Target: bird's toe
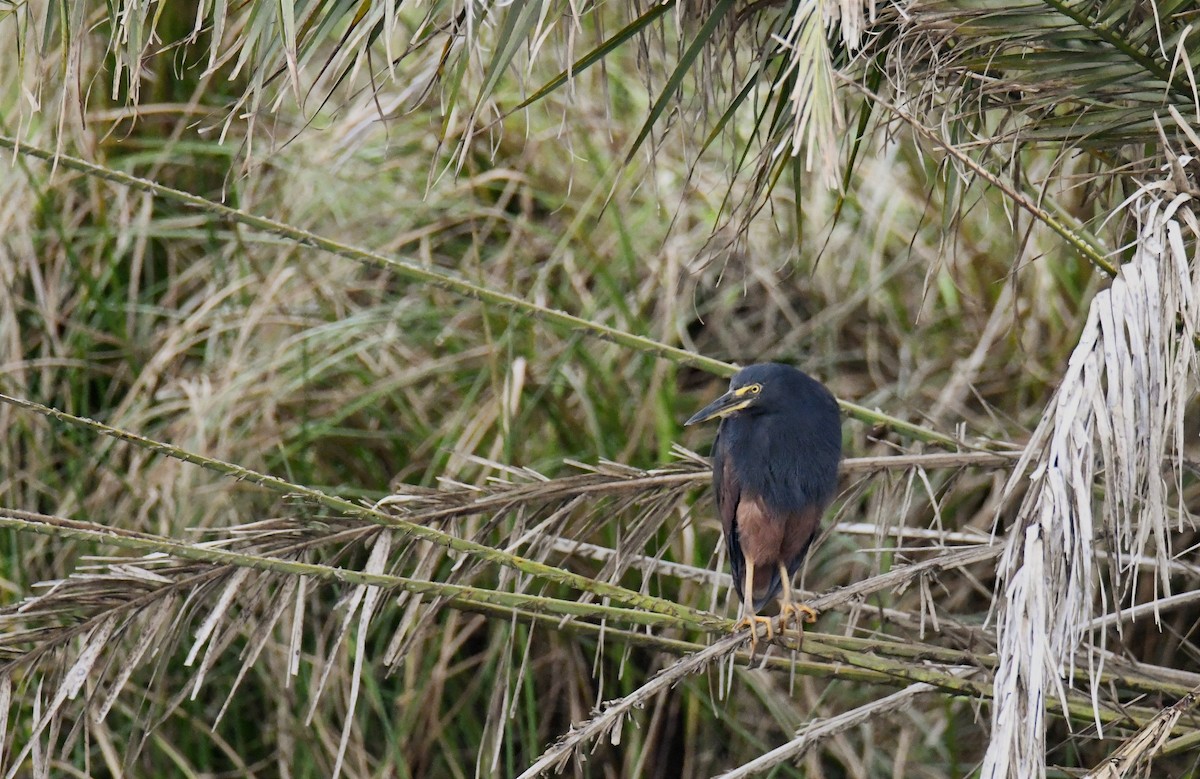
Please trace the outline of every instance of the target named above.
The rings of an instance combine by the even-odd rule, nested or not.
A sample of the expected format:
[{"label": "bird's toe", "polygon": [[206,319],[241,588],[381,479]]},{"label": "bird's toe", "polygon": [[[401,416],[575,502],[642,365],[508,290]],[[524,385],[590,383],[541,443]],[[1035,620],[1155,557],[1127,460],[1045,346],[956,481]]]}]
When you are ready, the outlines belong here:
[{"label": "bird's toe", "polygon": [[734,632],[749,628],[752,647],[756,648],[760,639],[759,632],[759,626],[763,626],[765,637],[768,641],[775,637],[775,628],[772,618],[755,614],[744,616],[736,622],[733,628]]},{"label": "bird's toe", "polygon": [[787,623],[792,620],[796,621],[797,629],[802,630],[804,623],[811,624],[815,622],[818,615],[817,611],[806,604],[786,603],[781,605],[781,621],[780,619],[781,630],[786,630]]}]

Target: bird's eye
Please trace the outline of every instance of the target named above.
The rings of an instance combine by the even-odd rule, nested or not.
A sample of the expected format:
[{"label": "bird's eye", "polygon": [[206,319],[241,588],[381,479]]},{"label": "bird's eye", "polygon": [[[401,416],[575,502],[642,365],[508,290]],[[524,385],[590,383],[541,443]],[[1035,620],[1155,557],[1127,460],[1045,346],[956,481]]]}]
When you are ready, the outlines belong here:
[{"label": "bird's eye", "polygon": [[760,394],[762,387],[760,384],[754,384],[747,387],[747,391],[751,394]]}]

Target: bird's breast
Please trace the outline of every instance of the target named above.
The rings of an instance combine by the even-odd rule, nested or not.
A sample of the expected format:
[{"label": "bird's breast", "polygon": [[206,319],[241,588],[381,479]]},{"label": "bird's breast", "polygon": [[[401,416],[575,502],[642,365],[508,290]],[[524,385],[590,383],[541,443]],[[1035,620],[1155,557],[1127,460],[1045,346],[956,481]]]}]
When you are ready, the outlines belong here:
[{"label": "bird's breast", "polygon": [[754,424],[747,424],[750,420],[740,419],[722,430],[721,437],[727,437],[727,452],[739,482],[744,490],[760,499],[776,514],[799,512],[816,505],[823,509],[829,502],[836,487],[837,471],[840,450],[827,452],[822,449],[820,440],[801,431],[771,424],[769,420],[761,418]]}]

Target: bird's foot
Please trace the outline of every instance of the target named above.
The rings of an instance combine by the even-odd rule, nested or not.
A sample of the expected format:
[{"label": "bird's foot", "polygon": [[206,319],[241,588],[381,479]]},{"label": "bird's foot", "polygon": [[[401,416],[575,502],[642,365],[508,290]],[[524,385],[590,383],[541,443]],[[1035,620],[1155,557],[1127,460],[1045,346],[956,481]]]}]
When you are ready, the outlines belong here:
[{"label": "bird's foot", "polygon": [[758,627],[760,624],[764,627],[767,640],[772,640],[775,634],[775,630],[773,620],[769,617],[755,615],[742,616],[734,626],[734,632],[738,631],[744,628],[750,628],[751,652],[752,657],[756,653],[759,640]]},{"label": "bird's foot", "polygon": [[786,633],[788,622],[794,620],[799,633],[803,636],[803,627],[805,623],[811,624],[815,622],[818,615],[818,611],[805,604],[785,603],[780,606],[780,633]]}]

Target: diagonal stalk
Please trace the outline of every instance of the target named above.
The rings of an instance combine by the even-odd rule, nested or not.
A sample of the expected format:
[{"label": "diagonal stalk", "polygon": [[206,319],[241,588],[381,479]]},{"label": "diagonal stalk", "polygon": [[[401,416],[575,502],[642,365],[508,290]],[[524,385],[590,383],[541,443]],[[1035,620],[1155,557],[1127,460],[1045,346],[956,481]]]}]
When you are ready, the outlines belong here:
[{"label": "diagonal stalk", "polygon": [[878,106],[900,118],[918,135],[934,144],[950,156],[999,190],[1015,204],[1046,225],[1061,237],[1082,256],[1111,277],[1116,276],[1118,269],[1102,250],[1091,242],[1084,231],[1055,216],[987,168],[924,125],[914,116],[897,105],[886,100],[875,92],[844,75],[838,74],[838,78]]},{"label": "diagonal stalk", "polygon": [[144,554],[162,554],[188,560],[296,576],[307,576],[321,581],[378,587],[446,598],[450,605],[508,617],[514,610],[559,617],[586,617],[611,620],[629,624],[720,632],[725,629],[719,625],[705,626],[693,621],[645,610],[601,605],[523,593],[501,591],[387,574],[376,574],[323,564],[180,542],[158,535],[116,528],[96,523],[0,507],[0,528],[101,544]]},{"label": "diagonal stalk", "polygon": [[[720,376],[730,376],[737,371],[737,366],[529,301],[515,295],[476,284],[451,273],[353,246],[276,220],[242,211],[208,199],[74,157],[22,143],[0,133],[0,148],[5,148],[127,187],[175,201],[233,222],[276,234],[297,243],[353,260],[487,304],[496,305],[521,315],[527,315],[558,328],[579,332],[679,364],[693,366]],[[953,437],[847,401],[838,401],[845,413],[870,425],[883,426],[915,439],[957,450],[973,448]]]},{"label": "diagonal stalk", "polygon": [[106,435],[150,451],[199,466],[208,470],[255,484],[277,494],[300,497],[341,513],[467,554],[494,564],[509,567],[541,579],[616,600],[622,603],[691,622],[706,628],[724,628],[728,623],[722,618],[660,598],[641,594],[620,586],[599,581],[445,533],[310,487],[258,472],[229,462],[207,457],[95,421],[50,408],[41,404],[0,394],[0,401],[36,412],[59,421]]}]

